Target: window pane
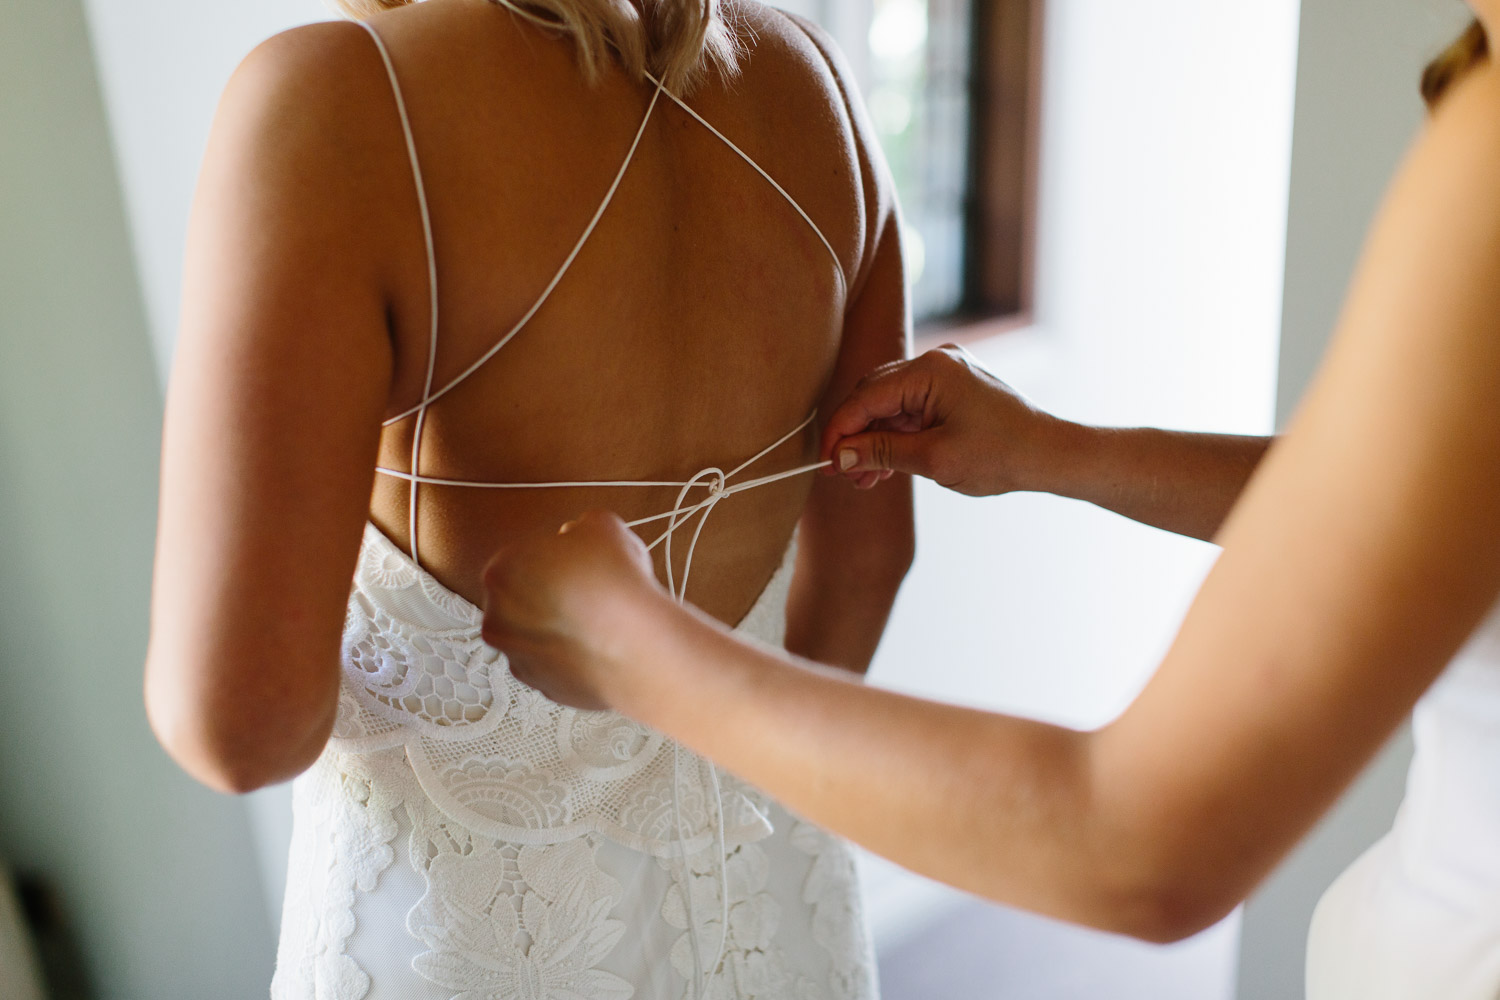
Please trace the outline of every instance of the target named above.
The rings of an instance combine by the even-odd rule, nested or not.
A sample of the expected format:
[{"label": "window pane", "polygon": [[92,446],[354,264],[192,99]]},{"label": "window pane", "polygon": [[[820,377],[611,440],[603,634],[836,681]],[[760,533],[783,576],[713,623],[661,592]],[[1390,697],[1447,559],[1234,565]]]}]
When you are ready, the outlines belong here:
[{"label": "window pane", "polygon": [[965,267],[965,212],[968,195],[971,67],[969,0],[874,0],[868,36],[869,66],[868,103],[875,127],[888,157],[903,206],[908,267],[914,317],[920,320],[955,312],[963,302]]}]

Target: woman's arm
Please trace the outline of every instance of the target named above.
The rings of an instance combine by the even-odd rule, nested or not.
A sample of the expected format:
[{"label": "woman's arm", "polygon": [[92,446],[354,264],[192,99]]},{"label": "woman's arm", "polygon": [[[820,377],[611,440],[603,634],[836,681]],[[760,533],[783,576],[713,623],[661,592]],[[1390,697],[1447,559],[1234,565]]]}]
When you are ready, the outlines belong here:
[{"label": "woman's arm", "polygon": [[823,457],[834,459],[835,469],[868,490],[888,471],[921,475],[959,492],[979,497],[1015,491],[1045,492],[1085,501],[1158,528],[1210,541],[1215,536],[1270,444],[1271,438],[1136,428],[1093,427],[1060,419],[1039,409],[979,365],[960,346],[946,345],[909,362],[889,364],[865,377],[831,417],[824,433]]},{"label": "woman's arm", "polygon": [[856,685],[770,650],[745,646],[700,616],[671,606],[642,567],[638,544],[603,515],[501,554],[488,575],[487,638],[509,652],[520,676],[561,697],[617,707],[684,741],[812,819],[916,870],[969,890],[1064,918],[1156,940],[1178,939],[1213,922],[1240,901],[1318,818],[1384,742],[1495,602],[1500,585],[1500,187],[1500,73],[1486,66],[1447,99],[1399,177],[1371,236],[1328,360],[1291,430],[1265,461],[1219,536],[1225,547],[1155,678],[1117,721],[1092,734],[921,701]]},{"label": "woman's arm", "polygon": [[[878,492],[860,492],[842,480],[816,477],[799,529],[798,561],[787,608],[787,648],[802,657],[861,673],[868,669],[899,588],[914,556],[912,490],[908,476]],[[835,46],[817,26],[788,15],[820,50],[840,90],[853,132],[864,209],[863,244],[850,288],[838,358],[818,410],[825,418],[846,397],[863,373],[909,354],[909,326],[898,214],[892,180],[858,93],[848,87],[849,74]]]},{"label": "woman's arm", "polygon": [[363,32],[353,24],[322,24],[294,30],[262,44],[237,71],[221,102],[200,180],[189,235],[182,322],[166,410],[158,536],[145,690],[149,719],[164,748],[192,775],[218,790],[240,792],[291,777],[310,764],[325,745],[336,710],[340,632],[366,511],[393,359],[387,327],[387,267],[372,250],[392,240],[376,190],[400,124],[377,117],[368,93],[385,79],[378,55]]}]

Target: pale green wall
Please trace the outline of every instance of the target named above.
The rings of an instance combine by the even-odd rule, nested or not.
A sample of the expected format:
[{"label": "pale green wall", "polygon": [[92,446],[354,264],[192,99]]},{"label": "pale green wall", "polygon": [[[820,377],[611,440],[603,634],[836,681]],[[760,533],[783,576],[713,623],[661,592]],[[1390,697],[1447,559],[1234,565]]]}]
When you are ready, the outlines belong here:
[{"label": "pale green wall", "polygon": [[78,0],[7,0],[0,38],[0,668],[6,713],[0,745],[0,851],[18,870],[43,874],[56,885],[78,932],[98,997],[139,1000],[264,997],[269,980],[272,944],[243,804],[195,787],[158,749],[147,727],[140,693],[153,527],[160,398],[85,21]]}]

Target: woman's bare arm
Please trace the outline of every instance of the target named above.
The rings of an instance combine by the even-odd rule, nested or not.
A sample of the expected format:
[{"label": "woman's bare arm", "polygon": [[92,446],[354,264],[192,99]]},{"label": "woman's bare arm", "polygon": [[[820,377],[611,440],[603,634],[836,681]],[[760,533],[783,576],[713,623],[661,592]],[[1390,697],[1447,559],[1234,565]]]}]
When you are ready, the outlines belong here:
[{"label": "woman's bare arm", "polygon": [[1214,538],[1271,443],[1271,438],[1139,428],[1096,427],[1067,421],[1040,410],[955,345],[944,345],[911,362],[889,364],[865,377],[831,416],[825,430],[822,454],[836,462],[829,475],[840,473],[869,490],[889,471],[921,475],[969,496],[987,496],[1016,491],[1037,491],[1083,500],[1157,528],[1205,540]]},{"label": "woman's bare arm", "polygon": [[[816,480],[799,527],[799,555],[787,611],[787,649],[806,658],[862,673],[868,669],[900,585],[912,561],[914,546],[912,491],[908,476],[878,492],[860,492],[844,481],[820,477]],[[909,325],[897,208],[891,177],[858,95],[849,89],[849,73],[836,49],[817,26],[792,17],[823,54],[838,83],[853,130],[865,211],[863,248],[850,287],[839,357],[819,408],[824,418],[845,398],[861,376],[875,367],[909,355]]]},{"label": "woman's bare arm", "polygon": [[642,567],[637,543],[607,516],[591,516],[566,533],[502,552],[488,575],[487,638],[509,652],[518,675],[561,697],[616,707],[684,741],[814,820],[914,869],[981,894],[1061,917],[1155,940],[1176,939],[1212,923],[1240,901],[1329,806],[1431,684],[1500,594],[1500,186],[1500,71],[1485,66],[1448,98],[1396,181],[1370,239],[1327,363],[1286,438],[1269,454],[1219,536],[1225,547],[1155,678],[1117,721],[1092,734],[912,699],[858,685],[774,651],[744,645],[704,618],[672,606]]},{"label": "woman's bare arm", "polygon": [[218,790],[243,791],[290,777],[311,764],[326,742],[336,709],[340,628],[368,504],[378,438],[392,367],[383,264],[374,253],[330,248],[377,247],[390,240],[372,188],[373,165],[386,162],[394,121],[372,120],[367,93],[384,78],[374,48],[355,24],[321,24],[279,35],[252,53],[230,83],[217,116],[199,185],[189,237],[182,324],[167,405],[146,696],[150,721],[164,747],[189,773]]}]

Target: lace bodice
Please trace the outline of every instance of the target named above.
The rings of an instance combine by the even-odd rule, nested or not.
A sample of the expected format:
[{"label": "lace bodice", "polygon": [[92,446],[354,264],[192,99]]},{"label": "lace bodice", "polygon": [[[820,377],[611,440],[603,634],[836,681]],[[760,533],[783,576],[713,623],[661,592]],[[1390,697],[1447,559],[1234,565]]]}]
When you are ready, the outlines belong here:
[{"label": "lace bodice", "polygon": [[[696,997],[700,980],[715,1000],[874,1000],[876,992],[852,856],[846,845],[790,815],[761,792],[725,774],[716,793],[707,763],[651,730],[612,713],[579,712],[553,703],[509,676],[505,659],[479,639],[480,610],[439,583],[373,527],[368,525],[348,606],[339,710],[333,737],[319,761],[295,783],[293,844],[274,996],[278,1000],[415,1000],[419,998],[593,1000]],[[796,543],[737,631],[779,646]]]},{"label": "lace bodice", "polygon": [[[345,675],[331,749],[359,754],[401,746],[422,791],[448,815],[478,833],[520,844],[555,844],[592,832],[659,858],[704,848],[713,836],[709,778],[702,759],[680,752],[665,737],[613,712],[582,712],[556,704],[510,676],[502,656],[479,638],[481,609],[447,590],[370,524],[366,532],[342,641]],[[738,629],[779,646],[784,638],[784,604],[792,567],[790,546],[785,560]],[[725,795],[726,835],[754,838],[766,833],[766,821],[757,805],[738,791]],[[674,769],[685,830],[673,830]]]}]

